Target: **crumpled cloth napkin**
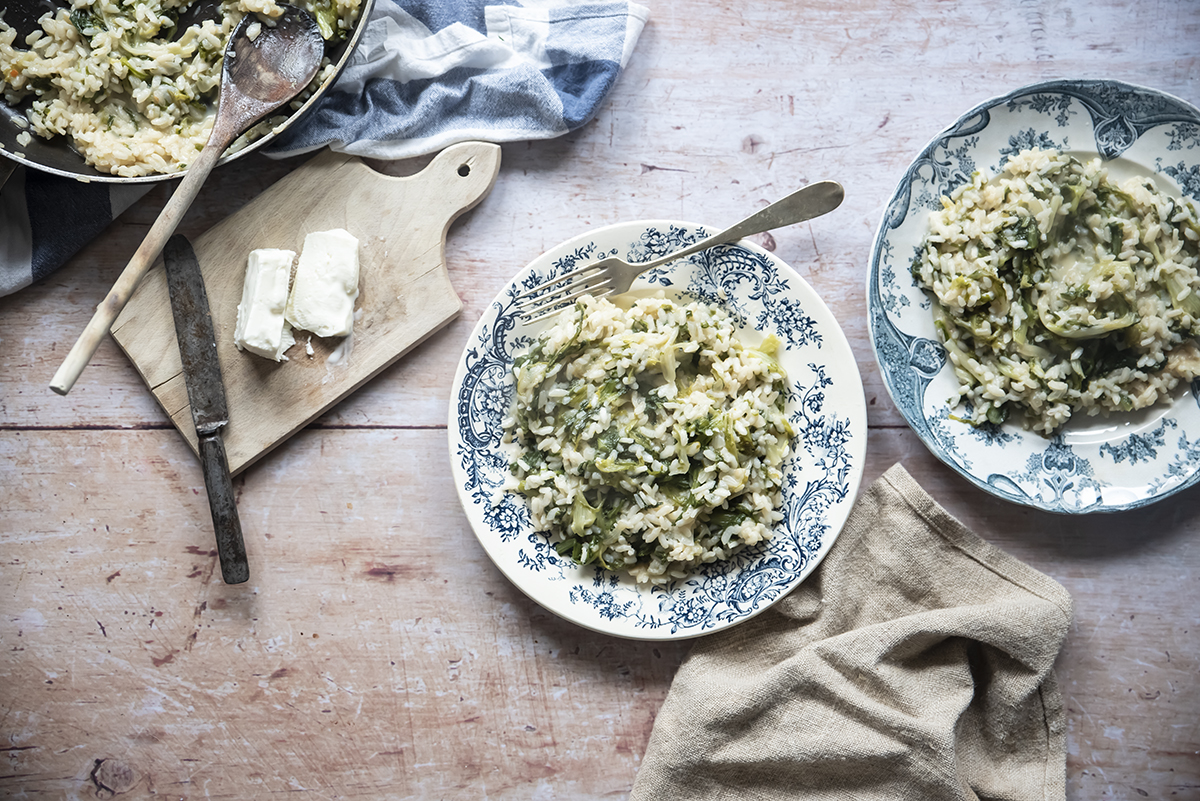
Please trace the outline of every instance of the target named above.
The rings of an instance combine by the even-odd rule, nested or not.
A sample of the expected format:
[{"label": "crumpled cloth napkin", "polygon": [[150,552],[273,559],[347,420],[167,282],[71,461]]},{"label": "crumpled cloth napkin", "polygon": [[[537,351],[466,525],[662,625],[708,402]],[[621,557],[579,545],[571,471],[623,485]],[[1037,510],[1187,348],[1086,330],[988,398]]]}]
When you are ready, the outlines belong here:
[{"label": "crumpled cloth napkin", "polygon": [[[272,143],[266,154],[284,158],[325,147],[370,158],[395,159],[432,153],[460,141],[481,140],[497,143],[552,138],[581,127],[593,117],[627,63],[648,18],[647,8],[632,2],[602,0],[418,0],[379,0],[353,58],[335,85],[305,119]],[[83,183],[18,167],[0,191],[0,297],[49,275],[151,188],[147,185]]]},{"label": "crumpled cloth napkin", "polygon": [[681,666],[659,714],[630,801],[773,799],[1041,800],[1065,798],[1065,725],[1063,703],[1052,668],[1072,618],[1072,600],[1061,585],[979,538],[937,505],[900,465],[894,465],[858,501],[842,533],[818,569],[789,596],[748,622],[698,641]]}]

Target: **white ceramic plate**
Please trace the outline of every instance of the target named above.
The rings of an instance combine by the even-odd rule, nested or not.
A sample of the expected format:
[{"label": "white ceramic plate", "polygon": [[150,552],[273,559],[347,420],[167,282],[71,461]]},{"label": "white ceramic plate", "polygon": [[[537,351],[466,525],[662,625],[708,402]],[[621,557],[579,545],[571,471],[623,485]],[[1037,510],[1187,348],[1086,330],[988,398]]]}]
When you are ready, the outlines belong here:
[{"label": "white ceramic plate", "polygon": [[514,295],[577,266],[614,254],[639,262],[676,250],[711,233],[693,224],[670,221],[641,221],[594,230],[554,247],[522,270],[487,309],[469,339],[455,377],[449,421],[449,444],[454,475],[465,511],[484,550],[510,580],[543,607],[586,628],[616,636],[646,640],[681,639],[718,631],[754,616],[788,593],[816,567],[836,538],[854,502],[864,466],[867,425],[863,391],[854,356],[836,320],[815,292],[792,269],[768,252],[746,242],[712,249],[643,275],[633,288],[720,304],[746,327],[774,334],[782,341],[781,358],[793,393],[786,408],[797,433],[785,470],[784,515],[770,542],[744,550],[729,561],[704,567],[691,577],[660,587],[639,586],[630,578],[592,566],[581,568],[556,552],[545,534],[533,530],[524,497],[502,490],[510,462],[501,445],[501,422],[513,404],[512,353],[531,342],[549,322],[523,326],[512,312]]},{"label": "white ceramic plate", "polygon": [[1023,430],[1019,421],[976,429],[948,418],[952,411],[945,401],[957,385],[933,326],[929,299],[913,281],[908,267],[925,235],[929,211],[979,169],[995,175],[1009,156],[1031,146],[1062,149],[1082,158],[1102,157],[1113,176],[1152,175],[1162,191],[1197,202],[1200,197],[1200,109],[1154,90],[1111,81],[1061,80],[1026,87],[972,109],[934,139],[908,168],[886,210],[872,249],[868,283],[870,323],[875,351],[886,386],[907,421],[935,455],[984,490],[1016,503],[1060,513],[1107,512],[1141,507],[1197,483],[1200,472],[1200,380],[1176,394],[1172,403],[1133,413],[1100,417],[1077,416],[1051,439]]}]

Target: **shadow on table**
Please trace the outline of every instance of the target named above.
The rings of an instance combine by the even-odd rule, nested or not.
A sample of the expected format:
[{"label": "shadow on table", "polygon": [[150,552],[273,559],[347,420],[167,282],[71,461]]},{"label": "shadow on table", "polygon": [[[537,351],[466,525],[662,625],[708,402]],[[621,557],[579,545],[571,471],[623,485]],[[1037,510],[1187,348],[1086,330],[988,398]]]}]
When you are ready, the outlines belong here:
[{"label": "shadow on table", "polygon": [[1140,509],[1119,512],[1071,515],[1051,513],[1019,506],[982,492],[958,475],[953,480],[961,486],[952,501],[945,504],[947,509],[979,534],[1001,546],[1017,545],[1023,550],[1027,548],[1051,552],[1054,556],[1073,559],[1104,559],[1144,550],[1148,547],[1163,548],[1195,534],[1200,527],[1200,485],[1194,486]]}]

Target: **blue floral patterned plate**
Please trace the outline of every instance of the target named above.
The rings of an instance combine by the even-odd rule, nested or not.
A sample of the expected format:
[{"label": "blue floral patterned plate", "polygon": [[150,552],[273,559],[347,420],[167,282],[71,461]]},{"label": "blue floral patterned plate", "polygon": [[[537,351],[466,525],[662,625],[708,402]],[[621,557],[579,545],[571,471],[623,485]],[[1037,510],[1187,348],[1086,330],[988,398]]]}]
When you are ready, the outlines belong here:
[{"label": "blue floral patterned plate", "polygon": [[982,489],[1015,503],[1059,513],[1107,512],[1142,507],[1200,481],[1200,380],[1176,393],[1172,402],[1141,411],[1104,417],[1076,416],[1051,439],[1023,430],[1019,421],[976,429],[952,419],[947,401],[957,383],[934,329],[929,299],[913,282],[909,267],[926,232],[928,212],[979,169],[995,175],[1009,157],[1028,147],[1058,148],[1081,158],[1102,157],[1112,176],[1151,175],[1162,191],[1200,201],[1200,109],[1162,92],[1112,81],[1059,80],[1026,87],[972,109],[931,141],[909,167],[887,207],[872,249],[868,283],[869,322],[876,355],[887,389],[907,421],[934,454]]},{"label": "blue floral patterned plate", "polygon": [[486,553],[512,582],[545,608],[584,627],[610,635],[643,640],[681,639],[711,633],[752,617],[789,592],[815,568],[835,540],[854,502],[864,465],[867,430],[863,388],[852,351],[831,312],[800,276],[765,250],[744,242],[709,250],[643,275],[632,291],[655,291],[721,305],[744,327],[775,335],[782,341],[781,358],[792,390],[786,411],[797,433],[785,467],[783,519],[769,542],[744,550],[727,562],[705,566],[689,578],[658,587],[638,586],[632,579],[595,567],[581,568],[556,552],[545,534],[533,530],[524,497],[502,489],[509,472],[509,453],[501,441],[501,422],[513,404],[512,359],[515,351],[530,343],[549,322],[524,326],[512,312],[514,295],[577,266],[612,254],[640,262],[676,250],[711,233],[693,224],[669,221],[645,221],[592,230],[547,252],[518,273],[485,312],[469,339],[455,377],[449,421],[449,442],[453,472],[466,514]]}]

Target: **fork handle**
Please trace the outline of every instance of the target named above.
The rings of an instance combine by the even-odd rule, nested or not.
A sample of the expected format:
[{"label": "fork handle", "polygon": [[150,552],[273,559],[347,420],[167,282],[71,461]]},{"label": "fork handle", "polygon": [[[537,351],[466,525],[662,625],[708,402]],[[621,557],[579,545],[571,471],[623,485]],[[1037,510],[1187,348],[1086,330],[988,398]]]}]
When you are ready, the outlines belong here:
[{"label": "fork handle", "polygon": [[643,272],[712,247],[733,242],[748,236],[775,228],[793,224],[820,216],[837,208],[844,198],[844,189],[837,181],[824,180],[807,185],[754,213],[724,230],[699,241],[686,248],[651,261],[634,265]]}]

